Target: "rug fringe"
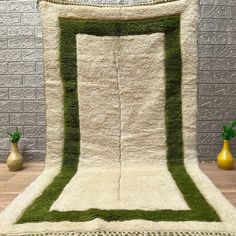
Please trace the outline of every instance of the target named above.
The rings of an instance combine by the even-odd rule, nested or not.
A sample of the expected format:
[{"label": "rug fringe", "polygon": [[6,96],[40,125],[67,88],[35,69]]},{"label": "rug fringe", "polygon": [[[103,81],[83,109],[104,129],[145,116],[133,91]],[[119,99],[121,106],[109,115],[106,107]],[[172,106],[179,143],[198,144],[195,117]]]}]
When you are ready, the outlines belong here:
[{"label": "rug fringe", "polygon": [[111,1],[107,0],[37,0],[37,6],[39,6],[40,2],[48,2],[56,4],[69,5],[91,6],[102,7],[126,7],[137,6],[148,5],[152,5],[170,2],[178,1],[180,0],[146,0],[148,1],[142,0],[136,0],[128,2],[128,3],[123,0],[115,0]]},{"label": "rug fringe", "polygon": [[16,233],[4,234],[0,234],[0,236],[236,236],[236,233],[222,232],[213,232],[207,231],[209,232],[197,231],[155,231],[149,232],[151,231],[143,232],[133,232],[125,231],[121,232],[109,231],[92,231],[88,232],[74,231],[66,231],[68,232],[63,231],[57,232],[59,231],[53,231],[55,232],[50,231],[47,231],[38,233],[34,232],[24,233],[20,233],[14,234]]}]

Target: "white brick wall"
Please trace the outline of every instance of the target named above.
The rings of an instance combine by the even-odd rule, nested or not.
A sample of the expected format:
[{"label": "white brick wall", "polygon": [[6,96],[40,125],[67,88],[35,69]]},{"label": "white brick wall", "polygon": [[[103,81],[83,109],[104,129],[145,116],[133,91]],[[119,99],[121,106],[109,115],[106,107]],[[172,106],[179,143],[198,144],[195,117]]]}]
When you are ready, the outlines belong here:
[{"label": "white brick wall", "polygon": [[44,159],[45,153],[45,121],[44,116],[45,112],[44,97],[44,91],[42,55],[42,38],[40,18],[39,14],[36,8],[36,2],[33,0],[9,0],[5,1],[0,1],[0,160],[5,160],[10,146],[9,139],[5,132],[14,130],[16,126],[19,127],[23,135],[23,137],[20,143],[20,147],[23,152],[26,159]]},{"label": "white brick wall", "polygon": [[[199,158],[205,160],[214,159],[221,148],[222,142],[220,135],[222,127],[222,124],[227,123],[236,118],[236,17],[235,13],[236,9],[236,0],[200,0],[200,14],[198,40],[199,46],[199,104],[198,127],[198,146]],[[232,151],[236,157],[236,139],[232,143]]]}]

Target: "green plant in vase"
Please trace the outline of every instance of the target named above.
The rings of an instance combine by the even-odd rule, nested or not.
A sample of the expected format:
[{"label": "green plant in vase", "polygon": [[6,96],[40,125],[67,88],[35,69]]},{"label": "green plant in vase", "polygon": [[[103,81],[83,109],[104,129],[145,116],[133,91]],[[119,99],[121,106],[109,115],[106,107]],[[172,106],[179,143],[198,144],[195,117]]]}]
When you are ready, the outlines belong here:
[{"label": "green plant in vase", "polygon": [[12,148],[10,153],[7,159],[7,165],[10,171],[17,171],[21,169],[22,169],[23,165],[23,157],[19,151],[18,147],[18,143],[21,137],[21,133],[19,131],[17,127],[15,131],[11,133],[7,133],[10,137],[11,145],[12,143]]},{"label": "green plant in vase", "polygon": [[20,140],[21,136],[21,134],[18,129],[18,128],[15,129],[17,130],[11,133],[6,133],[9,135],[11,139],[11,143],[16,143]]},{"label": "green plant in vase", "polygon": [[236,135],[236,129],[235,131],[236,125],[236,120],[230,123],[232,124],[229,125],[225,125],[223,126],[223,130],[221,135],[224,142],[223,147],[220,153],[218,154],[217,159],[217,163],[219,168],[227,170],[233,169],[234,165],[234,158],[230,150],[230,140],[234,138]]}]

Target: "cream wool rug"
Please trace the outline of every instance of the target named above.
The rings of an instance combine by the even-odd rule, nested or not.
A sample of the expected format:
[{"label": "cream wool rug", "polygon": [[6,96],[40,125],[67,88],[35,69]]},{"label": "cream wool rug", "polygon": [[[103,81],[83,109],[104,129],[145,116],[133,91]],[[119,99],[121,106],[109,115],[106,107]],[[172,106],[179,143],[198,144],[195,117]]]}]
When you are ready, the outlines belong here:
[{"label": "cream wool rug", "polygon": [[197,46],[196,42],[197,0],[155,1],[144,2],[138,1],[116,3],[112,1],[103,2],[67,0],[41,0],[39,4],[43,25],[45,80],[47,135],[47,148],[46,167],[42,174],[0,214],[0,235],[134,235],[236,235],[236,210],[201,171],[198,166],[196,148],[197,76]]},{"label": "cream wool rug", "polygon": [[[164,116],[165,105],[164,101],[165,93],[164,68],[164,38],[163,34],[115,37],[101,37],[77,34],[77,55],[78,87],[81,143],[79,165],[77,173],[63,191],[60,196],[52,206],[51,210],[67,211],[80,210],[87,210],[91,208],[108,209],[142,209],[146,210],[161,209],[185,210],[189,209],[166,167],[165,127]],[[94,51],[98,56],[94,58]],[[144,62],[151,63],[147,66]]]}]

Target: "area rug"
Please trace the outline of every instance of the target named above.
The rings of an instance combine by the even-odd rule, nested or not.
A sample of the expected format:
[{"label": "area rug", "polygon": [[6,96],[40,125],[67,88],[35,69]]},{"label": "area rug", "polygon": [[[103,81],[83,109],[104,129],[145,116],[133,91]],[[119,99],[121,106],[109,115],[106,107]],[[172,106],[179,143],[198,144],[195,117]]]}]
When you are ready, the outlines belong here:
[{"label": "area rug", "polygon": [[204,174],[199,169],[197,160],[196,143],[197,85],[197,0],[155,1],[143,2],[135,1],[107,2],[91,1],[44,0],[39,2],[43,26],[46,108],[47,142],[45,171],[0,214],[0,235],[71,235],[94,236],[107,235],[111,236],[158,235],[236,235],[236,210]]}]

